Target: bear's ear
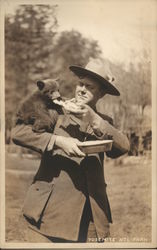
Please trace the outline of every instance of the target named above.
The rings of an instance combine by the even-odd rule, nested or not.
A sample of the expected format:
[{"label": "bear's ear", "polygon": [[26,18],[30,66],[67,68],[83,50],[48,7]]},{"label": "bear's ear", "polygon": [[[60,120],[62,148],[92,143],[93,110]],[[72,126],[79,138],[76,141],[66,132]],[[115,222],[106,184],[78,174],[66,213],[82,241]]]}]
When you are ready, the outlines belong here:
[{"label": "bear's ear", "polygon": [[40,91],[41,90],[44,88],[45,84],[44,82],[39,80],[38,82],[37,80],[37,85]]}]

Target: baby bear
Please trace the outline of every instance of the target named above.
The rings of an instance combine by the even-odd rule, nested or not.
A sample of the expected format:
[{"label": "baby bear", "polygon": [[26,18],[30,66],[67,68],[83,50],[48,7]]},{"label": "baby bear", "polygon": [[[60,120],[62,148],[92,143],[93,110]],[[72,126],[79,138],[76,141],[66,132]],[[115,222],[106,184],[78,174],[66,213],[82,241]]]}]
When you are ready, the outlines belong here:
[{"label": "baby bear", "polygon": [[61,99],[59,91],[59,84],[57,79],[45,79],[47,80],[43,80],[37,81],[37,85],[38,89],[30,96],[25,99],[20,106],[20,107],[16,115],[16,124],[21,124],[32,125],[32,130],[35,132],[52,132],[56,123],[58,116],[58,115],[62,113],[62,108],[58,105],[52,102],[54,101],[52,100]]}]

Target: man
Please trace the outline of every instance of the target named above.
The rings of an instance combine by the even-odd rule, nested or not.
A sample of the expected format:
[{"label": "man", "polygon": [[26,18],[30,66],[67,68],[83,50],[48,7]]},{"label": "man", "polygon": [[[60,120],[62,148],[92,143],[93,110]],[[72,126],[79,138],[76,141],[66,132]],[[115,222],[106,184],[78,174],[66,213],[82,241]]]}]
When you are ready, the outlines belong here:
[{"label": "man", "polygon": [[[70,70],[78,77],[78,84],[76,87],[75,98],[71,100],[71,104],[70,114],[63,110],[64,114],[59,116],[56,126],[52,135],[46,132],[41,134],[32,132],[31,126],[27,125],[18,125],[13,129],[12,134],[13,140],[16,144],[30,148],[41,153],[42,157],[39,169],[28,192],[24,203],[23,214],[29,226],[28,234],[30,235],[30,241],[39,242],[93,242],[102,241],[110,235],[109,230],[109,225],[112,221],[110,208],[106,191],[106,186],[103,167],[104,153],[85,155],[79,148],[80,141],[91,140],[99,140],[113,138],[113,145],[111,151],[106,152],[108,157],[115,158],[125,153],[129,150],[129,143],[127,137],[117,130],[113,125],[112,119],[105,115],[100,114],[96,110],[96,102],[106,94],[119,96],[119,92],[111,83],[113,79],[106,72],[103,64],[98,60],[93,59],[87,64],[86,68],[75,66],[70,66]],[[75,110],[75,104],[78,104],[79,109]]]}]

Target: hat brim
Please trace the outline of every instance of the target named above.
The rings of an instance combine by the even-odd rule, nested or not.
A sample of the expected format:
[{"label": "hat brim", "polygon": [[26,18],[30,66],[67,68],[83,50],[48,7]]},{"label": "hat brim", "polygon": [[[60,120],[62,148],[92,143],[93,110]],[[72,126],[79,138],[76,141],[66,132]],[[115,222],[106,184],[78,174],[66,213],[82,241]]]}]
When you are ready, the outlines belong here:
[{"label": "hat brim", "polygon": [[90,76],[96,79],[102,84],[103,84],[104,88],[105,88],[106,92],[107,93],[111,95],[118,96],[120,96],[120,92],[118,91],[116,87],[115,87],[108,81],[104,78],[98,74],[92,71],[91,71],[79,66],[72,65],[72,66],[69,67],[69,68],[73,73],[79,77],[82,76]]}]

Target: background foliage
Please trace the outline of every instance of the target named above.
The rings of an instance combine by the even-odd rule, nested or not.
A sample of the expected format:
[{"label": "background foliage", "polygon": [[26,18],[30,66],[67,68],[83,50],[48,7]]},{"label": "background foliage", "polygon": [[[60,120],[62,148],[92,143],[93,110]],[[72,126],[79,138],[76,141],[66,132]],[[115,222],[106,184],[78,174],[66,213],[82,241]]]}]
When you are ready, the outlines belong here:
[{"label": "background foliage", "polygon": [[[74,92],[76,79],[68,69],[69,65],[74,64],[85,66],[90,57],[99,58],[103,56],[97,41],[86,38],[81,33],[76,30],[58,32],[57,9],[57,5],[45,5],[19,5],[14,15],[7,15],[5,19],[5,70],[6,74],[5,78],[6,118],[6,142],[10,142],[10,132],[12,125],[12,117],[16,110],[20,102],[26,95],[31,93],[36,87],[36,81],[40,79],[59,77],[61,83],[60,88],[61,94],[67,97],[72,97]],[[150,52],[143,48],[143,57],[138,65],[130,64],[127,70],[124,64],[116,64],[112,62],[107,58],[103,58],[104,64],[110,67],[114,76],[116,79],[115,84],[121,92],[120,98],[111,96],[107,96],[99,102],[98,107],[101,111],[110,115],[114,118],[116,126],[127,132],[146,130],[150,129],[151,125],[150,117],[151,97],[151,69]],[[133,55],[136,52],[132,51]]]}]

